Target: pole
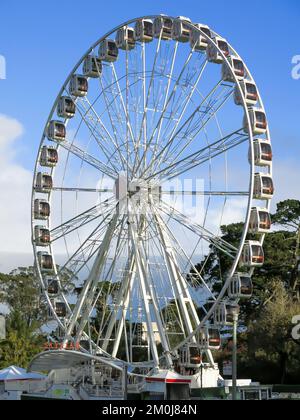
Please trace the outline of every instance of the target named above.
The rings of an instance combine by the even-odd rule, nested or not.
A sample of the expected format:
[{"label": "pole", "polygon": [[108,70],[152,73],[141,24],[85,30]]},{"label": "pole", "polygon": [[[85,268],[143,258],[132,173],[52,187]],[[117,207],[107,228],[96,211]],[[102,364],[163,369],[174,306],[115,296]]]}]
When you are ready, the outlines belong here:
[{"label": "pole", "polygon": [[232,400],[237,400],[237,336],[238,318],[238,314],[234,314],[233,319],[233,340],[232,361]]},{"label": "pole", "polygon": [[124,399],[125,401],[128,400],[128,367],[129,366],[125,365],[123,371],[123,383]]}]

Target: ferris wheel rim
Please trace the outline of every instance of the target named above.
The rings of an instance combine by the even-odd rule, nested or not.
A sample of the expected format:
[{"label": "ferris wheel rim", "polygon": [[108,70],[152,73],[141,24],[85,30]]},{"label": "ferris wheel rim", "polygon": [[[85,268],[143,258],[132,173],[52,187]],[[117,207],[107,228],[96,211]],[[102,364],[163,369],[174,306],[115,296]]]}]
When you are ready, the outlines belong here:
[{"label": "ferris wheel rim", "polygon": [[[213,307],[202,321],[198,328],[190,336],[174,349],[174,351],[188,343],[193,336],[203,327],[205,323],[212,315],[217,304],[222,301],[229,286],[233,276],[236,271],[249,228],[250,216],[253,201],[254,181],[255,168],[254,161],[253,134],[252,129],[249,132],[249,139],[252,155],[250,188],[247,213],[243,234],[240,242],[239,251],[234,262],[229,276]],[[97,41],[87,52],[75,66],[73,70],[70,74],[58,95],[48,118],[39,148],[39,155],[45,139],[46,128],[55,112],[56,107],[59,99],[66,88],[73,74],[75,74],[83,61],[100,43],[121,28],[136,22],[142,19],[153,19],[161,15],[152,15],[130,20],[118,26]],[[247,117],[249,129],[251,126],[248,106],[242,94],[244,109]],[[242,93],[242,91],[237,77],[232,69],[231,69],[237,85]],[[224,62],[227,62],[226,57],[216,43],[215,45],[221,55],[223,56]],[[258,89],[260,108],[264,110],[263,103]],[[38,158],[37,158],[35,170],[35,174],[33,183],[35,182],[38,166]],[[230,44],[228,43],[230,50],[234,52],[236,57],[240,57]],[[35,194],[35,184],[33,184],[32,204],[34,202]],[[51,300],[46,292],[46,295],[49,306],[52,306]],[[43,279],[42,274],[38,266],[39,279]],[[189,25],[201,32],[196,26],[189,22]],[[32,219],[32,229],[34,229],[35,223],[33,216]],[[254,80],[249,71],[245,64],[248,75]],[[36,247],[34,243],[34,247],[35,259],[37,252]],[[63,327],[61,320],[57,318],[58,323]],[[268,127],[268,138],[270,139],[269,125]],[[265,235],[262,235],[261,242],[262,244]],[[268,207],[270,210],[270,200],[268,200]],[[209,39],[205,33],[201,34]],[[50,250],[54,258],[51,245]],[[48,196],[50,202],[51,193]],[[219,35],[213,31],[216,36]],[[50,171],[53,173],[54,169]],[[55,269],[56,271],[56,266],[54,263]]]}]

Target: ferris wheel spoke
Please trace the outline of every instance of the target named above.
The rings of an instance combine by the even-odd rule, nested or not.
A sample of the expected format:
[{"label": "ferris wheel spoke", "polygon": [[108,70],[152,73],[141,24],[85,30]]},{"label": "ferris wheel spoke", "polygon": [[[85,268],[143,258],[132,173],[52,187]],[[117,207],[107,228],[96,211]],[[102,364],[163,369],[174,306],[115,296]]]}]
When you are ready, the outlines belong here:
[{"label": "ferris wheel spoke", "polygon": [[[172,149],[172,144],[167,153],[172,160],[177,160],[192,143],[197,139],[199,134],[203,131],[208,124],[224,106],[232,96],[233,92],[232,90],[227,94],[225,91],[225,95],[220,95],[215,101],[213,105],[209,104],[208,107],[209,111],[204,114],[209,117],[206,119],[200,118],[198,122],[195,125],[189,124],[188,129],[184,133],[184,138],[188,140],[181,148],[181,142],[175,143]],[[200,123],[200,128],[198,127]]]},{"label": "ferris wheel spoke", "polygon": [[[184,151],[188,149],[197,138],[197,136],[191,136],[186,138],[182,147],[182,140],[184,136],[181,135],[178,141],[170,144],[163,156],[169,156],[169,161],[177,161],[180,156],[184,153]],[[211,105],[213,97],[213,94],[211,100],[206,100],[206,107],[203,107],[203,116],[207,110],[211,109]],[[171,138],[178,128],[179,124],[176,124],[176,126],[173,130],[170,135],[167,132],[165,136],[167,139]],[[198,105],[191,96],[190,100],[190,104],[196,109]],[[221,85],[220,81],[216,86],[213,91],[216,92]],[[207,137],[207,131],[205,125],[202,130],[205,132],[205,136]],[[197,88],[197,92],[203,100],[203,96],[200,91],[199,92]],[[217,103],[218,98],[216,98],[214,103]],[[222,91],[219,96],[219,98],[222,97]],[[224,91],[228,88],[226,87],[222,90]],[[157,163],[156,167],[160,166]],[[188,128],[186,132],[188,134]],[[222,135],[221,129],[220,132]]]},{"label": "ferris wheel spoke", "polygon": [[[106,334],[107,327],[109,329],[109,324],[114,314],[114,310],[113,309],[117,304],[120,293],[123,288],[123,281],[121,282],[119,288],[119,283],[115,283],[114,281],[117,275],[116,271],[118,262],[122,256],[122,251],[123,253],[127,245],[126,241],[119,236],[116,247],[114,257],[110,265],[102,286],[98,292],[95,299],[91,306],[91,312],[97,306],[98,302],[102,300],[103,294],[106,295],[105,302],[101,304],[102,315],[98,331],[97,346],[99,346],[101,341]],[[116,302],[113,298],[112,304],[109,300],[114,293],[115,291],[117,295]],[[124,215],[122,222],[119,223],[121,231],[124,227],[125,216]],[[104,285],[108,283],[110,284],[109,289],[103,292]],[[103,347],[102,346],[102,350],[105,351]]]},{"label": "ferris wheel spoke", "polygon": [[149,271],[148,267],[147,258],[145,258],[143,247],[139,238],[137,229],[132,222],[129,226],[132,242],[132,246],[134,251],[137,270],[141,293],[142,296],[147,323],[148,332],[150,339],[150,343],[155,366],[159,366],[159,358],[154,335],[150,306],[154,306],[154,312],[163,348],[166,355],[167,363],[172,367],[172,363],[169,345],[166,339],[162,320],[160,314],[157,298],[154,287],[149,284],[150,278],[146,275]]},{"label": "ferris wheel spoke", "polygon": [[164,195],[173,196],[178,195],[185,196],[183,195],[194,196],[212,196],[210,197],[217,196],[225,196],[223,197],[231,196],[235,197],[246,196],[244,197],[249,196],[249,191],[197,191],[191,191],[181,190],[183,191],[178,190],[178,191],[173,190],[171,191],[162,191],[161,194]]},{"label": "ferris wheel spoke", "polygon": [[[87,97],[80,98],[79,96],[76,109],[79,113],[81,120],[79,127],[77,130],[76,135],[77,135],[83,122],[88,129],[102,152],[108,160],[109,164],[111,162],[114,151],[110,151],[103,143],[99,141],[99,138],[103,139],[109,146],[113,143],[110,134],[106,128],[103,122],[97,114],[93,106],[90,102]],[[103,131],[101,133],[96,129],[99,127],[99,123]],[[70,96],[70,92],[66,89],[67,96]],[[111,141],[107,141],[107,134]],[[116,172],[119,171],[114,167],[113,167]],[[94,126],[91,126],[93,122]]]},{"label": "ferris wheel spoke", "polygon": [[[181,143],[184,139],[184,148],[187,144],[189,145],[196,139],[199,134],[215,116],[217,112],[221,110],[233,93],[232,85],[230,86],[230,90],[221,95],[216,99],[215,99],[211,105],[203,105],[207,103],[209,97],[217,90],[220,85],[220,81],[212,90],[191,115],[185,121],[176,132],[172,131],[170,138],[160,151],[156,157],[156,168],[159,168],[163,161],[168,159],[172,161],[174,158],[170,153],[170,149],[176,145],[176,141]],[[150,166],[147,170],[149,173]],[[187,127],[185,131],[183,130]]]},{"label": "ferris wheel spoke", "polygon": [[[121,341],[123,329],[126,328],[126,322],[125,322],[129,308],[130,298],[132,294],[136,273],[136,268],[135,261],[133,255],[128,259],[122,281],[122,285],[119,291],[114,310],[113,310],[112,314],[103,343],[102,347],[106,352],[114,329],[119,319],[116,335],[116,339],[114,344],[112,353],[112,357],[117,357]],[[121,318],[119,318],[119,314],[121,314]]]},{"label": "ferris wheel spoke", "polygon": [[[121,145],[119,139],[125,138],[124,137],[124,135],[120,134],[118,130],[111,111],[112,107],[115,103],[117,96],[112,93],[114,92],[110,92],[110,93],[112,97],[112,101],[109,101],[107,94],[106,89],[103,83],[103,79],[100,81],[103,92],[104,99],[106,107],[106,111],[108,115],[113,134],[113,136],[115,140],[115,142],[118,146],[118,153],[122,156],[121,158],[123,165],[123,169],[126,170],[126,168],[130,170],[131,170],[130,162],[126,161],[124,162],[124,157],[121,152]],[[119,122],[118,123],[121,127],[123,124]],[[118,116],[118,111],[116,113]],[[126,154],[126,149],[124,151]]]},{"label": "ferris wheel spoke", "polygon": [[[208,62],[209,61],[205,60],[201,67],[197,78],[194,83],[186,83],[191,89],[182,105],[182,99],[178,99],[179,104],[175,109],[171,111],[169,119],[170,123],[174,119],[176,122],[175,129],[176,132],[176,127],[178,127],[183,118],[191,100],[194,94],[203,75]],[[163,121],[163,117],[160,119],[156,141],[155,151],[153,155],[153,162],[156,158],[157,150],[160,140]],[[175,116],[179,109],[180,105],[184,107],[183,108],[177,120],[176,121]],[[168,127],[167,126],[161,138],[166,138],[166,131]],[[167,97],[166,102],[164,106],[164,113],[167,109]],[[150,165],[151,168],[151,162]],[[154,137],[154,132],[153,135]]]},{"label": "ferris wheel spoke", "polygon": [[[74,273],[78,274],[91,258],[92,257],[95,246],[100,243],[103,232],[105,228],[105,222],[107,222],[111,214],[108,214],[94,230],[88,236],[84,241],[73,254],[59,271],[58,273],[59,275],[64,272],[65,269],[67,269]],[[78,264],[82,264],[79,271],[78,270]],[[86,253],[89,256],[85,257]]]},{"label": "ferris wheel spoke", "polygon": [[[91,130],[98,135],[94,137],[100,149],[105,151],[105,156],[110,156],[110,161],[112,158],[118,167],[121,161],[123,169],[125,168],[125,161],[123,156],[120,152],[120,146],[109,132],[104,123],[101,116],[99,116],[94,107],[88,100],[86,97],[85,100],[82,100],[82,105],[84,106],[84,110],[81,115],[86,115],[86,118],[90,120],[94,127],[89,124],[89,129],[93,129]],[[98,136],[106,143],[107,147],[99,141]],[[119,163],[114,155],[117,153],[120,159]],[[87,109],[84,105],[86,101],[88,105]],[[112,151],[108,148],[113,146]],[[98,130],[100,127],[101,131]]]},{"label": "ferris wheel spoke", "polygon": [[[129,114],[128,111],[128,105],[126,106],[124,100],[123,95],[121,91],[115,67],[113,63],[112,62],[112,66],[113,72],[117,87],[119,96],[125,116],[126,120],[126,126],[131,138],[132,143],[135,148],[135,140],[133,132]],[[128,95],[128,54],[126,51],[126,98]],[[127,98],[126,103],[128,104],[128,98]]]},{"label": "ferris wheel spoke", "polygon": [[[192,57],[194,52],[194,47],[190,52],[187,58],[177,79],[175,83],[171,93],[168,98],[164,107],[163,110],[162,114],[159,120],[159,122],[150,138],[147,142],[146,150],[144,152],[142,157],[135,168],[135,173],[137,173],[144,159],[148,152],[150,147],[152,144],[155,133],[157,130],[161,121],[163,121],[164,116],[169,105],[177,90],[184,73]],[[177,50],[178,42],[177,44],[176,42],[176,52]]]},{"label": "ferris wheel spoke", "polygon": [[[201,65],[200,71],[196,80],[188,83],[182,87],[182,96],[184,95],[187,97],[183,100],[180,94],[178,98],[177,103],[175,103],[174,107],[171,111],[169,122],[165,128],[162,138],[169,139],[176,130],[183,119],[185,115],[186,111],[189,106],[196,91],[198,91],[198,85],[202,77],[207,66],[207,60]],[[171,124],[174,119],[175,125],[171,132],[171,136],[168,132],[169,128],[171,128]],[[179,114],[176,118],[176,116],[179,112]],[[187,90],[190,89],[190,91]]]},{"label": "ferris wheel spoke", "polygon": [[244,133],[243,129],[239,129],[212,143],[192,154],[178,161],[175,161],[170,165],[151,175],[152,176],[146,179],[148,180],[160,177],[165,181],[169,180],[187,172],[194,168],[199,166],[228,151],[248,141],[249,137],[248,135]]},{"label": "ferris wheel spoke", "polygon": [[[52,243],[56,241],[62,237],[71,233],[99,218],[104,215],[99,213],[103,205],[103,202],[97,205],[76,216],[60,225],[52,229],[51,232]],[[107,208],[106,212],[113,210],[116,204],[114,202],[110,209]],[[109,200],[106,204],[106,205],[110,205]]]},{"label": "ferris wheel spoke", "polygon": [[[129,306],[130,301],[132,298],[132,293],[136,275],[136,265],[133,252],[131,252],[124,270],[123,273],[121,284],[115,304],[110,317],[109,317],[105,326],[103,321],[99,329],[98,344],[103,340],[103,350],[106,351],[108,346],[111,341],[111,337],[115,326],[117,322],[119,312],[122,311],[122,317],[119,323],[114,344],[113,351],[114,357],[116,357],[118,352],[122,335],[122,331],[127,328],[126,322],[125,321]],[[114,260],[114,264],[120,256],[118,254]],[[123,222],[124,224],[127,218],[124,215]],[[105,335],[104,341],[103,339],[103,335]],[[122,241],[126,244],[125,240]]]},{"label": "ferris wheel spoke", "polygon": [[77,157],[83,161],[101,172],[105,175],[115,180],[117,179],[117,172],[113,171],[110,167],[93,156],[83,150],[77,146],[66,140],[65,141],[60,143],[60,146]]},{"label": "ferris wheel spoke", "polygon": [[[90,310],[88,316],[91,316],[92,311],[96,308],[96,306],[102,299],[104,294],[105,298],[105,302],[102,308],[103,312],[103,315],[105,315],[106,311],[110,309],[110,304],[109,299],[117,288],[118,284],[113,281],[115,279],[112,277],[116,276],[115,271],[117,267],[117,264],[121,257],[122,252],[124,252],[126,245],[126,241],[119,235],[117,235],[118,228],[121,232],[124,228],[124,223],[127,216],[123,216],[123,218],[118,221],[115,229],[114,236],[118,236],[113,258],[109,264],[107,257],[106,263],[109,267],[101,283],[100,289],[96,288],[95,293],[91,292],[90,297],[91,302],[90,306]],[[108,321],[103,316],[102,318],[101,326],[99,330],[99,334],[101,334],[105,328]],[[107,282],[110,285],[106,291],[106,286]],[[79,339],[80,334],[78,334]]]},{"label": "ferris wheel spoke", "polygon": [[163,120],[167,107],[170,89],[173,76],[174,69],[178,48],[178,43],[176,43],[175,46],[173,54],[171,67],[170,72],[168,76],[168,80],[163,107],[162,115],[161,116],[158,123],[155,128],[154,131],[149,140],[151,142],[156,130],[158,130],[157,138],[156,143],[154,149],[154,155],[156,149],[159,142],[160,134],[162,127]]},{"label": "ferris wheel spoke", "polygon": [[153,217],[157,232],[161,241],[164,258],[170,280],[172,284],[172,287],[175,292],[175,296],[179,303],[182,318],[184,323],[186,336],[192,333],[195,327],[193,326],[192,319],[195,325],[199,325],[199,319],[193,302],[188,289],[187,284],[181,273],[175,254],[168,235],[165,230],[160,215],[156,212],[154,212]]},{"label": "ferris wheel spoke", "polygon": [[[166,328],[163,318],[160,312],[160,303],[161,297],[159,289],[157,280],[153,274],[150,264],[150,259],[149,248],[144,240],[140,242],[141,248],[141,253],[145,258],[148,278],[149,288],[152,293],[151,294],[152,299],[154,308],[159,313],[158,320],[159,330],[160,336],[162,331]],[[163,341],[163,346],[166,353],[170,352],[169,344],[167,341]],[[161,287],[165,286],[161,282]],[[146,219],[149,224],[149,219],[148,221],[146,217]]]},{"label": "ferris wheel spoke", "polygon": [[114,190],[112,189],[107,188],[99,189],[94,189],[78,187],[71,188],[65,187],[58,187],[54,186],[52,189],[52,191],[61,192],[77,192],[82,193],[80,192],[93,193],[97,193],[99,194],[104,193],[102,194],[109,193],[114,193]]},{"label": "ferris wheel spoke", "polygon": [[[142,84],[142,88],[143,96],[142,94],[143,102],[143,109],[145,110],[147,105],[146,80],[146,51],[145,44],[143,41],[142,46],[142,65],[143,69]],[[142,132],[138,139],[137,145],[138,149],[137,154],[138,154],[138,158],[141,158],[142,152],[140,151],[140,147],[142,139],[141,138],[143,134],[143,150],[146,150],[147,140],[147,118],[142,117],[144,118],[143,119],[141,126],[141,132]],[[146,165],[146,162],[143,163]]]},{"label": "ferris wheel spoke", "polygon": [[[101,244],[101,236],[104,232],[106,228],[102,228],[102,230],[99,234],[99,239],[95,239],[87,242],[85,246],[83,244],[78,250],[58,272],[58,276],[63,276],[65,269],[72,273],[72,277],[64,284],[64,288],[68,289],[69,286],[73,286],[73,280],[77,280],[85,268],[89,273],[90,271],[88,265],[93,259],[96,255],[100,244]],[[80,252],[82,257],[79,259]]]},{"label": "ferris wheel spoke", "polygon": [[87,118],[85,114],[82,113],[81,116],[82,120],[85,124],[89,131],[91,135],[94,139],[105,157],[106,157],[108,164],[107,166],[111,166],[112,170],[116,173],[118,173],[120,169],[120,164],[115,158],[112,154],[112,152],[108,150],[104,144],[105,143],[102,143],[98,137],[103,138],[103,137],[98,131],[97,133],[98,121],[94,122],[94,127],[91,123]]},{"label": "ferris wheel spoke", "polygon": [[[186,109],[184,108],[175,125],[172,130],[169,134],[165,131],[164,136],[167,140],[168,139],[165,145],[160,152],[156,157],[156,161],[151,163],[148,170],[153,168],[151,167],[156,163],[156,168],[158,167],[163,157],[167,155],[176,137],[174,137],[175,133],[180,132],[180,128],[178,131],[178,128],[185,114]],[[185,122],[181,127],[185,127],[186,124],[200,111],[211,97],[215,94],[222,83],[221,79],[211,90],[206,97],[203,98],[200,104],[189,118]],[[205,61],[199,76],[200,76],[199,81],[200,81],[205,69],[207,65],[207,61]],[[191,102],[192,96],[189,99]],[[197,89],[197,84],[195,88]]]},{"label": "ferris wheel spoke", "polygon": [[[118,149],[113,138],[103,122],[102,117],[98,115],[97,111],[95,109],[94,104],[89,101],[87,97],[84,98],[79,98],[80,102],[77,105],[81,116],[85,116],[87,120],[94,124],[93,130],[99,137],[103,139],[108,146],[113,146],[116,148],[111,151],[108,149],[106,149],[107,153],[113,154],[114,151]],[[90,123],[88,127],[91,127]]]},{"label": "ferris wheel spoke", "polygon": [[118,216],[115,215],[107,230],[99,249],[88,278],[85,283],[79,298],[71,316],[69,322],[64,343],[64,347],[72,337],[73,330],[77,324],[80,317],[82,317],[78,327],[76,337],[77,341],[81,336],[88,319],[93,298],[96,292],[99,279],[104,267],[108,254],[110,244],[113,238],[113,235],[117,224]]},{"label": "ferris wheel spoke", "polygon": [[[176,322],[184,339],[185,335],[185,330],[184,323],[178,301],[178,297],[177,288],[176,291],[174,286],[172,278],[169,274],[168,269],[166,275],[160,275],[161,285],[161,290],[166,289],[165,282],[168,277],[169,281],[170,288],[167,289],[170,290],[172,294],[172,298],[168,299],[175,302],[177,312],[176,317],[177,318]],[[152,246],[153,254],[158,254],[160,258],[160,261],[164,261],[164,253],[163,248],[161,242],[157,243],[155,241],[151,241]],[[154,237],[158,236],[158,231],[157,233],[156,227],[154,223],[149,223],[149,226],[154,235]],[[168,311],[169,304],[166,300],[165,305]],[[159,262],[156,263],[159,264]]]},{"label": "ferris wheel spoke", "polygon": [[180,224],[185,227],[192,232],[202,238],[207,242],[214,247],[218,249],[232,259],[236,259],[235,258],[239,250],[236,247],[210,232],[209,230],[198,224],[194,222],[189,218],[174,208],[165,203],[162,203],[161,209],[163,213],[169,216]]},{"label": "ferris wheel spoke", "polygon": [[[187,254],[182,247],[180,243],[173,233],[171,231],[169,227],[165,222],[161,216],[160,218],[160,222],[163,226],[164,229],[168,235],[177,246],[180,250],[182,254],[191,268],[200,280],[200,281],[204,287],[209,293],[211,296],[214,301],[215,297],[210,287],[208,286],[200,272],[197,269],[190,258],[189,258]],[[175,250],[176,252],[176,248],[174,248]]]},{"label": "ferris wheel spoke", "polygon": [[[152,68],[150,80],[148,88],[146,102],[144,105],[143,115],[138,137],[137,140],[137,144],[140,144],[143,133],[144,131],[144,136],[147,137],[147,118],[148,108],[152,86],[154,79],[156,65],[159,55],[162,39],[162,30],[158,39],[157,45]],[[141,159],[136,155],[136,158],[134,162],[133,169],[133,173],[137,174],[136,165],[137,163],[144,160],[144,155],[146,151],[147,147],[147,140],[145,146],[145,151]],[[145,73],[145,66],[144,68],[144,77],[143,75],[144,81],[146,80]],[[143,59],[145,60],[145,55],[144,53]]]},{"label": "ferris wheel spoke", "polygon": [[[116,138],[124,139],[122,144],[124,156],[122,158],[125,163],[125,170],[132,172],[132,168],[131,157],[136,148],[136,142],[130,118],[128,104],[129,106],[128,98],[129,90],[131,93],[131,88],[139,82],[138,78],[133,83],[129,83],[128,65],[128,61],[126,58],[126,75],[120,78],[118,78],[113,62],[110,66],[114,83],[111,82],[109,91],[110,95],[113,99],[109,102],[105,93],[106,107],[107,111],[110,115],[111,124]],[[127,86],[121,89],[120,83],[118,83],[124,79]],[[116,127],[122,127],[127,128],[120,132]],[[132,144],[132,152],[130,148],[129,136]],[[124,93],[126,96],[126,106],[124,99]],[[122,119],[121,115],[124,115],[125,119]],[[138,114],[135,111],[135,116]],[[119,104],[119,107],[116,105]]]},{"label": "ferris wheel spoke", "polygon": [[[99,253],[99,246],[97,246],[96,249],[91,252],[88,258],[83,264],[77,271],[74,275],[73,277],[76,278],[84,266],[86,266],[89,261],[96,256],[97,253]],[[91,335],[86,333],[82,330],[82,337],[89,340],[89,341],[93,348],[95,345],[96,349],[96,350],[100,351],[101,350],[99,347],[99,343],[96,344],[96,345],[92,342]],[[76,344],[79,343],[80,338],[79,335],[74,340]],[[107,278],[113,266],[114,265],[111,265],[111,267],[107,275]],[[102,292],[102,288],[99,292],[97,299]],[[66,335],[65,341],[66,339],[66,343],[69,339]],[[89,319],[87,319],[87,323],[89,324]],[[75,323],[77,328],[78,323]],[[91,273],[91,270],[89,270],[89,273]],[[83,288],[80,289],[83,291]],[[71,315],[72,317],[72,312]]]}]

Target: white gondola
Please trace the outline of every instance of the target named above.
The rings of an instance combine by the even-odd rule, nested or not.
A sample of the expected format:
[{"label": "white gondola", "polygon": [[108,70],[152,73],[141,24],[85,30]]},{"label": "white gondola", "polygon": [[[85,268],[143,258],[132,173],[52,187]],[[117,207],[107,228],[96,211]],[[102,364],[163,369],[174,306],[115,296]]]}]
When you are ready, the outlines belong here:
[{"label": "white gondola", "polygon": [[61,318],[65,318],[67,314],[67,307],[65,303],[63,302],[56,302],[55,305],[55,311],[58,317]]},{"label": "white gondola", "polygon": [[244,246],[241,258],[241,265],[250,268],[255,267],[259,267],[263,266],[264,262],[264,253],[263,248],[260,242],[254,241],[246,241],[244,245]]},{"label": "white gondola", "polygon": [[53,181],[52,176],[49,175],[44,173],[38,173],[36,179],[36,184],[35,188],[37,192],[42,193],[50,193],[53,187]]},{"label": "white gondola", "polygon": [[[190,47],[196,51],[204,51],[207,49],[209,41],[208,41],[207,37],[206,37],[197,30],[196,29],[192,29],[190,33]],[[204,33],[210,38],[212,37],[211,31],[210,30],[208,26],[201,24],[198,23],[193,26],[195,26]]]},{"label": "white gondola", "polygon": [[219,327],[224,326],[229,326],[233,324],[234,320],[234,313],[238,310],[236,309],[240,307],[236,304],[225,301],[217,305],[214,315],[214,325]]},{"label": "white gondola", "polygon": [[195,344],[188,344],[184,346],[179,350],[179,364],[184,367],[190,369],[196,369],[201,367],[202,361],[201,350],[199,345]]},{"label": "white gondola", "polygon": [[185,43],[185,42],[189,42],[190,38],[191,30],[191,25],[187,24],[192,22],[190,19],[182,16],[178,16],[173,22],[172,35],[173,40]]},{"label": "white gondola", "polygon": [[47,167],[52,168],[56,166],[58,162],[58,150],[53,147],[51,147],[43,146],[41,151],[40,158],[40,165],[43,167]]},{"label": "white gondola", "polygon": [[71,95],[77,97],[84,97],[87,95],[88,91],[88,80],[85,76],[77,75],[73,75],[71,78],[69,86],[69,90]]},{"label": "white gondola", "polygon": [[236,273],[233,277],[229,289],[228,293],[230,298],[235,299],[249,299],[252,297],[253,293],[253,285],[252,280],[250,275],[243,273]]},{"label": "white gondola", "polygon": [[[268,128],[267,118],[265,113],[262,109],[256,108],[251,108],[249,112],[251,127],[252,131],[254,135],[261,135],[266,133]],[[244,125],[244,131],[247,133],[249,133],[248,121],[245,113],[243,125]]]},{"label": "white gondola", "polygon": [[233,74],[234,73],[236,77],[239,81],[243,81],[246,76],[246,70],[244,64],[244,62],[240,59],[236,57],[228,57],[228,60],[225,62],[223,62],[222,69],[222,80],[228,82],[234,83],[237,81],[236,80]]},{"label": "white gondola", "polygon": [[37,220],[48,220],[50,216],[50,205],[48,201],[44,200],[36,199],[34,203],[34,218]]},{"label": "white gondola", "polygon": [[57,142],[64,141],[66,138],[66,128],[64,123],[60,121],[51,121],[49,124],[47,131],[47,136],[49,140],[54,141],[59,141]]},{"label": "white gondola", "polygon": [[147,43],[152,41],[154,36],[153,30],[153,21],[149,19],[142,19],[137,22],[135,28],[135,37],[136,41],[143,42]]},{"label": "white gondola", "polygon": [[[226,40],[222,38],[218,37],[215,37],[211,39],[215,42],[209,42],[207,49],[207,57],[208,61],[214,63],[218,64],[222,64],[223,62],[223,57],[221,53],[220,54],[219,49],[221,50],[225,57],[229,57],[230,53],[229,46]],[[215,44],[217,44],[218,48],[217,48]]]},{"label": "white gondola", "polygon": [[85,77],[92,78],[97,78],[101,76],[102,72],[102,64],[101,60],[97,57],[90,55],[89,55],[85,58],[83,66],[83,73]]},{"label": "white gondola", "polygon": [[45,279],[45,280],[47,287],[47,292],[48,294],[53,296],[58,295],[59,291],[59,283],[57,279],[50,276],[47,276]]},{"label": "white gondola", "polygon": [[268,200],[273,198],[274,192],[274,185],[272,176],[268,174],[261,173],[257,173],[256,175],[255,173],[254,190],[254,198],[259,200],[264,199]]},{"label": "white gondola", "polygon": [[108,62],[115,62],[118,58],[119,51],[115,41],[111,39],[104,39],[106,40],[102,41],[99,47],[99,56],[100,60]]},{"label": "white gondola", "polygon": [[219,350],[221,347],[221,336],[219,328],[215,328],[212,326],[206,326],[200,333],[201,335],[200,340],[201,344],[201,348],[204,350]]},{"label": "white gondola", "polygon": [[[53,308],[55,313],[58,318],[65,318],[67,314],[67,307],[65,303],[63,302],[58,301],[54,301],[53,303],[52,301]],[[52,319],[54,318],[51,308],[49,308],[49,318]]]},{"label": "white gondola", "polygon": [[242,96],[238,86],[236,86],[234,94],[234,100],[236,105],[238,105],[243,106],[244,104],[243,99],[244,99],[247,105],[250,106],[256,105],[257,102],[259,98],[258,93],[257,87],[255,83],[251,81],[244,80],[240,82],[240,86],[243,94]]},{"label": "white gondola", "polygon": [[75,116],[76,112],[76,105],[72,98],[67,96],[63,96],[59,99],[57,109],[57,115],[61,118],[67,119],[72,118]]},{"label": "white gondola", "polygon": [[39,252],[38,255],[38,260],[40,268],[42,272],[52,272],[54,269],[53,258],[51,254],[43,252]]},{"label": "white gondola", "polygon": [[154,21],[154,37],[156,38],[160,38],[160,36],[162,40],[170,40],[172,39],[173,25],[173,19],[163,16],[158,16]]},{"label": "white gondola", "polygon": [[255,207],[251,210],[249,229],[249,233],[254,234],[260,234],[269,233],[272,227],[271,216],[268,210],[263,208]]},{"label": "white gondola", "polygon": [[131,27],[125,26],[117,31],[116,40],[116,44],[119,49],[126,50],[130,50],[134,49],[136,41],[135,40],[135,29]]},{"label": "white gondola", "polygon": [[48,229],[43,226],[35,226],[34,233],[34,239],[36,246],[44,247],[49,245],[51,241],[51,238],[49,229]]},{"label": "white gondola", "polygon": [[[266,140],[264,139],[255,139],[254,142],[254,162],[256,166],[261,166],[263,167],[272,165],[273,156],[271,144]],[[251,149],[249,152],[249,161],[251,164]]]}]

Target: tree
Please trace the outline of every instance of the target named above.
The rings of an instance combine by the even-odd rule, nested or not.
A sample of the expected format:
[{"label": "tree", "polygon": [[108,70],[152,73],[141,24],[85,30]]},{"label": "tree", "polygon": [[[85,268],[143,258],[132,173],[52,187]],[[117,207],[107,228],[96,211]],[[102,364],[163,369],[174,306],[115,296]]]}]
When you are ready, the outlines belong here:
[{"label": "tree", "polygon": [[293,266],[290,272],[290,286],[297,299],[300,300],[300,280],[299,276],[300,260],[300,201],[296,200],[286,200],[277,204],[277,210],[276,214],[272,216],[273,222],[278,225],[282,226],[286,228],[290,231],[293,238],[293,245],[292,249],[293,254],[293,258],[291,262]]},{"label": "tree", "polygon": [[[200,279],[200,275],[204,278],[208,280],[214,292],[218,293],[222,287],[227,274],[231,267],[232,263],[232,259],[213,245],[210,245],[210,251],[209,255],[205,256],[203,260],[192,268],[187,276],[187,280],[191,286],[195,287],[201,283]],[[221,226],[221,238],[225,241],[238,248],[243,228],[243,224],[241,223],[227,225]]]},{"label": "tree", "polygon": [[40,326],[45,322],[46,316],[46,308],[41,299],[40,285],[34,274],[33,267],[26,268],[28,269],[22,268],[15,270],[9,275],[0,274],[0,302],[8,307],[8,310],[21,313],[27,325],[30,327],[33,322],[39,322]]},{"label": "tree", "polygon": [[39,331],[39,322],[33,320],[29,326],[26,317],[24,317],[23,313],[18,310],[13,310],[8,317],[7,322],[7,335],[6,339],[0,343],[0,369],[12,365],[22,366],[22,367],[27,368],[30,362],[34,356],[42,351],[43,345],[45,338]]},{"label": "tree", "polygon": [[293,374],[300,362],[299,347],[292,338],[292,318],[296,315],[300,314],[300,303],[294,300],[292,296],[288,293],[284,284],[278,279],[272,282],[273,290],[273,296],[266,304],[262,310],[257,320],[252,320],[248,327],[248,344],[249,358],[253,360],[264,359],[269,363],[273,361],[279,372],[278,380],[283,384],[289,372]]},{"label": "tree", "polygon": [[46,339],[41,331],[47,316],[47,309],[45,304],[41,298],[40,285],[34,274],[34,267],[20,267],[8,275],[0,274],[0,302],[8,308],[9,314],[6,321],[7,333],[6,340],[0,343],[0,367],[6,367],[9,365],[15,364],[26,368],[33,357],[38,353],[42,351],[42,345]]}]

